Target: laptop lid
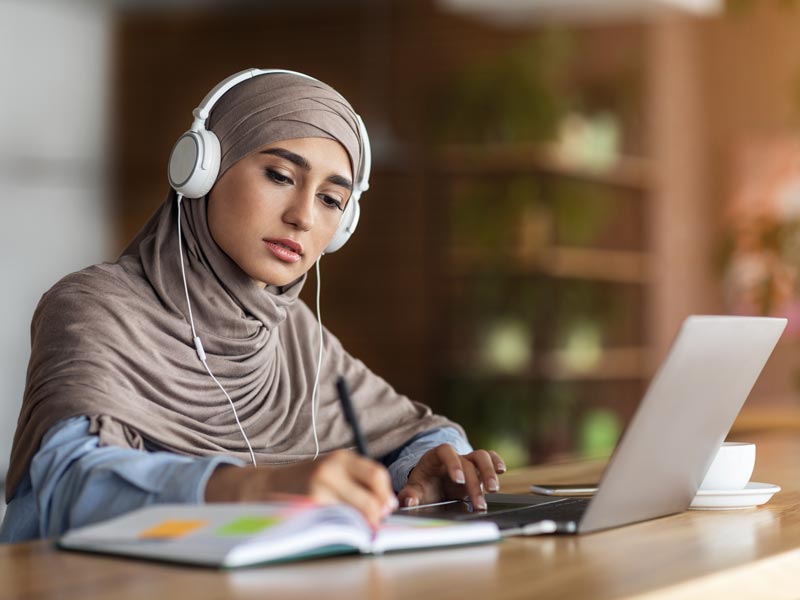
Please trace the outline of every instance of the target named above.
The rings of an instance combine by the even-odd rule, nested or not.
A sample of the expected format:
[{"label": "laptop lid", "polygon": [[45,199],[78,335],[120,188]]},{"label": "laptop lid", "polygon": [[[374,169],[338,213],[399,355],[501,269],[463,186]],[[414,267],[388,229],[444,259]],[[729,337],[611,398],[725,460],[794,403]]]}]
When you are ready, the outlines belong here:
[{"label": "laptop lid", "polygon": [[716,316],[690,316],[684,322],[665,360],[654,377],[612,456],[595,493],[578,525],[578,532],[584,533],[641,521],[687,510],[706,472],[788,322],[783,318]]}]

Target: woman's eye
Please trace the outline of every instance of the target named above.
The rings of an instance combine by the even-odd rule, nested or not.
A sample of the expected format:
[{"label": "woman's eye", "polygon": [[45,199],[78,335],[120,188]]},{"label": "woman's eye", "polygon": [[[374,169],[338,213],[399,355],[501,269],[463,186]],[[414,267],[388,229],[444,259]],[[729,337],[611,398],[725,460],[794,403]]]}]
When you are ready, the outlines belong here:
[{"label": "woman's eye", "polygon": [[[267,178],[279,185],[289,185],[293,184],[292,179],[272,169],[267,168],[265,171]],[[324,194],[319,194],[320,198],[325,205],[330,208],[334,208],[343,211],[342,202],[331,196]]]},{"label": "woman's eye", "polygon": [[279,184],[289,184],[293,182],[290,178],[283,175],[278,172],[271,169],[266,169],[266,173],[268,178],[273,181]]},{"label": "woman's eye", "polygon": [[320,196],[322,200],[325,205],[331,208],[336,208],[341,211],[343,211],[342,203],[334,198],[324,194]]}]

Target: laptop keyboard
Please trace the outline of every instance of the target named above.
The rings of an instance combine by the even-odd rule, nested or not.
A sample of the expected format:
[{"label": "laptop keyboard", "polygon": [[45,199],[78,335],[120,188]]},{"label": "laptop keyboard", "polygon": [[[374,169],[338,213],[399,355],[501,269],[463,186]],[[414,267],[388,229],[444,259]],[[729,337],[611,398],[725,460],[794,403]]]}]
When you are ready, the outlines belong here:
[{"label": "laptop keyboard", "polygon": [[557,522],[569,522],[578,523],[591,498],[582,497],[580,498],[568,498],[540,505],[530,506],[514,507],[504,511],[485,513],[475,513],[460,518],[467,520],[487,520],[496,523],[500,529],[516,528],[531,523],[544,520],[551,520]]}]

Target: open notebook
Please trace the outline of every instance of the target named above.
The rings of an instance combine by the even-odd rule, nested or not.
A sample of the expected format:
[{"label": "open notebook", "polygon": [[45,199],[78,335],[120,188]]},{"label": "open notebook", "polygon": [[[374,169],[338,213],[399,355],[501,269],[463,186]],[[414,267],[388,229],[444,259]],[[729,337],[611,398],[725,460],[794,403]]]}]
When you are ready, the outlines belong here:
[{"label": "open notebook", "polygon": [[358,511],[347,505],[317,505],[306,502],[288,503],[177,505],[156,505],[139,509],[107,521],[69,531],[58,540],[58,546],[65,549],[105,553],[216,567],[235,567],[346,553],[379,554],[387,551],[415,549],[495,541],[500,538],[497,526],[489,522],[462,523],[425,518],[387,517],[377,532],[373,532]]}]

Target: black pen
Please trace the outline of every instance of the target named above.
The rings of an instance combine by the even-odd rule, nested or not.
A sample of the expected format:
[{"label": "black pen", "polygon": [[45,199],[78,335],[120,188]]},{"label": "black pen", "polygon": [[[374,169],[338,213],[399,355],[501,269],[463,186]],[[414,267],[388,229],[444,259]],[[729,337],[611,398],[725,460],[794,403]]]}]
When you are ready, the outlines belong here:
[{"label": "black pen", "polygon": [[347,383],[343,376],[338,376],[336,384],[338,393],[346,419],[352,429],[357,448],[359,454],[365,457],[370,457],[365,440],[357,419],[352,403]]}]

